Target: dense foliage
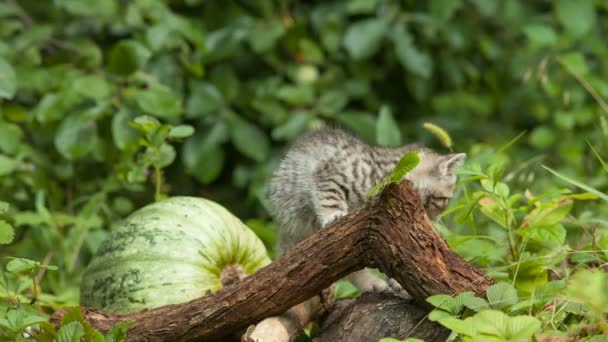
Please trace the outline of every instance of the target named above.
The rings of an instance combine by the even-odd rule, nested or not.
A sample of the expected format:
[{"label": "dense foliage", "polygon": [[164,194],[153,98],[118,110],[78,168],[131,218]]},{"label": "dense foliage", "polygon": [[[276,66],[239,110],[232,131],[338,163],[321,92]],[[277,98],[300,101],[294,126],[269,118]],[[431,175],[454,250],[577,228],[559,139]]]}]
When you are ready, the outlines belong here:
[{"label": "dense foliage", "polygon": [[[445,0],[418,1],[358,0],[339,1],[249,0],[204,1],[200,0],[53,0],[7,0],[0,3],[0,257],[0,340],[22,338],[25,327],[37,324],[56,308],[78,305],[81,272],[115,221],[146,204],[169,195],[195,195],[218,201],[244,220],[272,249],[276,228],[267,216],[266,183],[285,146],[302,132],[324,125],[337,125],[352,130],[368,142],[389,145],[418,141],[446,150],[435,136],[438,127],[421,124],[431,121],[450,133],[454,150],[470,154],[456,198],[438,227],[455,250],[502,282],[486,300],[466,294],[453,298],[428,299],[439,308],[430,316],[471,341],[499,335],[498,340],[520,340],[536,334],[586,337],[608,331],[608,273],[600,272],[608,257],[608,229],[601,213],[606,210],[607,166],[602,159],[608,134],[608,47],[604,42],[608,29],[608,5],[605,1]],[[65,334],[75,331],[92,335],[89,326],[67,320]],[[505,326],[483,325],[496,319]]]}]

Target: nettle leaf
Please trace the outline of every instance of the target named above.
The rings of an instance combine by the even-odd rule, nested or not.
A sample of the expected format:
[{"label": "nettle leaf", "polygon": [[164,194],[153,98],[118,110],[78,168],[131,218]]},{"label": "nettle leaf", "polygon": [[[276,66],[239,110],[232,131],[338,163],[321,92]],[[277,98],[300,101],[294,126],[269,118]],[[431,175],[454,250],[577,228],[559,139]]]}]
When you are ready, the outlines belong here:
[{"label": "nettle leaf", "polygon": [[355,60],[362,60],[367,58],[374,54],[378,50],[387,31],[387,24],[384,20],[376,18],[371,18],[356,22],[350,25],[345,34],[343,43],[350,56]]},{"label": "nettle leaf", "polygon": [[441,319],[437,322],[452,331],[466,336],[473,336],[477,334],[476,328],[472,321],[473,321],[471,317],[467,318],[463,320],[453,317],[448,317]]},{"label": "nettle leaf", "polygon": [[508,324],[507,335],[512,341],[516,341],[520,340],[525,341],[529,340],[541,327],[541,322],[537,318],[530,316],[517,316],[515,317],[510,317]]},{"label": "nettle leaf", "polygon": [[80,322],[74,321],[62,326],[57,333],[57,342],[80,342],[80,338],[85,334],[83,325]]},{"label": "nettle leaf", "polygon": [[105,342],[121,342],[125,341],[128,329],[136,322],[132,321],[121,321],[113,326],[108,332],[105,336]]},{"label": "nettle leaf", "polygon": [[379,145],[390,146],[399,146],[401,143],[401,133],[399,129],[398,125],[392,114],[391,110],[387,106],[383,106],[380,110],[377,122],[376,128],[376,132],[377,142]]},{"label": "nettle leaf", "polygon": [[444,310],[453,315],[458,315],[463,308],[462,301],[463,297],[458,297],[454,298],[448,295],[435,295],[430,297],[425,300],[430,303],[437,308]]},{"label": "nettle leaf", "polygon": [[9,244],[13,241],[14,237],[14,230],[12,226],[7,222],[3,220],[0,219],[0,245],[5,244]]},{"label": "nettle leaf", "polygon": [[0,56],[0,98],[8,99],[12,99],[16,92],[17,88],[17,84],[16,75],[14,70],[12,66],[4,59]]},{"label": "nettle leaf", "polygon": [[554,2],[554,10],[556,11],[557,17],[560,23],[570,35],[576,38],[580,38],[587,33],[594,27],[596,20],[595,1],[580,1],[558,0]]},{"label": "nettle leaf", "polygon": [[517,303],[519,301],[517,291],[512,284],[503,282],[501,282],[491,286],[488,290],[487,295],[488,301],[491,307],[500,309]]}]

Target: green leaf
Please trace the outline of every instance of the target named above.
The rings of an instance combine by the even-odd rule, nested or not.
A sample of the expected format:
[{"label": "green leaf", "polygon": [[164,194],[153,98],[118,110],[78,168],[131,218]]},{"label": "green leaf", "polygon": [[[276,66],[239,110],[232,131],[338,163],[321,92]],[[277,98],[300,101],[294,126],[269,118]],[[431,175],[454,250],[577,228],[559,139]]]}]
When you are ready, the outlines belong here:
[{"label": "green leaf", "polygon": [[63,157],[69,160],[75,160],[80,159],[86,156],[92,151],[95,146],[97,135],[97,126],[94,120],[87,119],[79,115],[69,115],[60,125],[55,136],[54,143],[56,149]]},{"label": "green leaf", "polygon": [[313,118],[311,114],[307,112],[302,113],[292,113],[289,117],[287,121],[281,125],[275,127],[271,134],[272,138],[276,140],[291,140],[303,133],[309,126]]},{"label": "green leaf", "polygon": [[185,138],[190,136],[194,134],[194,129],[192,126],[188,125],[181,125],[173,127],[172,127],[170,131],[169,132],[169,137],[172,138]]},{"label": "green leaf", "polygon": [[604,312],[608,311],[608,294],[605,289],[608,285],[608,273],[599,271],[579,270],[568,280],[568,284],[566,290],[566,295],[569,300],[587,304],[595,311],[604,313]]},{"label": "green leaf", "polygon": [[225,106],[223,95],[219,91],[216,86],[208,82],[202,81],[195,81],[190,83],[190,92],[186,104],[186,112],[188,116],[193,118],[202,116],[219,111],[221,109]]},{"label": "green leaf", "polygon": [[19,273],[36,269],[41,264],[38,262],[33,260],[22,258],[13,258],[7,263],[6,267],[7,271],[13,273]]},{"label": "green leaf", "polygon": [[281,20],[277,18],[272,18],[274,19],[259,20],[254,24],[248,36],[248,41],[252,48],[257,53],[262,53],[272,49],[276,43],[285,33],[285,28]]},{"label": "green leaf", "polygon": [[336,299],[353,298],[357,298],[355,297],[359,296],[360,292],[351,282],[345,280],[341,280],[337,282],[336,283],[336,288],[335,293]]},{"label": "green leaf", "polygon": [[560,223],[563,218],[569,213],[572,208],[573,203],[567,203],[562,205],[556,204],[549,204],[548,207],[544,206],[539,207],[534,209],[526,218],[528,226],[534,227],[535,226],[545,226],[554,225]]},{"label": "green leaf", "polygon": [[86,75],[78,78],[74,80],[71,86],[74,91],[86,97],[96,100],[102,99],[110,95],[111,91],[110,85],[105,78],[99,75]]},{"label": "green leaf", "polygon": [[557,36],[554,30],[550,26],[539,24],[529,24],[524,27],[523,31],[532,44],[539,47],[546,46],[554,46],[557,40]]},{"label": "green leaf", "polygon": [[113,326],[108,332],[105,337],[105,342],[124,342],[126,339],[127,332],[130,327],[136,322],[133,321],[121,321]]},{"label": "green leaf", "polygon": [[489,304],[485,299],[473,296],[471,296],[463,299],[463,305],[468,308],[475,311],[478,311],[489,308]]},{"label": "green leaf", "polygon": [[393,116],[391,110],[386,106],[381,107],[376,127],[377,131],[376,135],[377,137],[377,142],[379,145],[390,146],[397,146],[401,145],[401,134],[397,123]]},{"label": "green leaf", "polygon": [[10,244],[13,241],[14,237],[14,230],[12,226],[7,222],[5,221],[0,219],[0,245],[6,244]]},{"label": "green leaf", "polygon": [[507,332],[508,332],[510,317],[501,311],[493,310],[484,310],[474,315],[471,319],[472,324],[474,325],[480,337],[485,335],[494,337],[498,337],[497,341],[508,340]]},{"label": "green leaf", "polygon": [[467,336],[472,336],[476,335],[476,330],[471,318],[470,317],[464,320],[462,320],[452,317],[448,317],[441,319],[437,322],[445,327],[459,334]]},{"label": "green leaf", "polygon": [[164,143],[159,147],[159,152],[158,159],[154,162],[154,166],[159,168],[163,168],[171,164],[175,160],[176,154],[175,148],[171,145],[166,143]]},{"label": "green leaf", "polygon": [[547,226],[531,226],[517,232],[523,236],[529,237],[532,240],[544,246],[551,247],[559,247],[563,245],[565,241],[566,237],[566,229],[560,224],[555,224]]},{"label": "green leaf", "polygon": [[541,327],[541,322],[537,318],[529,316],[518,316],[509,318],[507,334],[511,341],[528,341]]},{"label": "green leaf", "polygon": [[556,176],[571,184],[597,196],[605,201],[608,201],[608,195],[605,194],[581,182],[574,179],[561,174],[554,170],[544,165],[541,166]]},{"label": "green leaf", "polygon": [[160,84],[156,84],[146,89],[139,89],[134,91],[131,95],[135,100],[140,108],[147,113],[149,113],[161,118],[170,118],[178,116],[182,114],[182,110],[181,99],[179,95],[168,87]]},{"label": "green leaf", "polygon": [[584,76],[588,74],[589,68],[587,64],[584,56],[579,52],[570,52],[570,53],[559,56],[558,60],[568,71],[577,76]]},{"label": "green leaf", "polygon": [[125,39],[118,42],[110,51],[108,57],[108,70],[114,74],[123,75],[128,75],[144,67],[151,55],[151,52],[141,43],[135,40],[129,40]]},{"label": "green leaf", "polygon": [[545,149],[550,147],[554,145],[556,138],[553,129],[546,126],[537,126],[532,132],[529,137],[529,141],[532,146],[539,149]]},{"label": "green leaf", "polygon": [[186,140],[182,147],[182,161],[191,175],[204,184],[208,184],[214,181],[219,175],[223,167],[225,154],[221,146],[228,138],[228,131],[224,122],[219,122],[209,130],[202,130],[198,131],[191,137]]},{"label": "green leaf", "polygon": [[445,22],[449,20],[454,14],[463,4],[461,0],[432,0],[429,2],[430,10],[430,14],[436,19],[441,22]]},{"label": "green leaf", "polygon": [[509,283],[501,282],[490,287],[487,292],[487,296],[489,304],[494,308],[504,308],[502,307],[513,305],[519,301],[517,291],[513,285]]},{"label": "green leaf", "polygon": [[582,1],[560,0],[553,1],[555,12],[560,23],[566,30],[569,34],[575,38],[581,38],[591,30],[595,25],[596,20],[595,1]]},{"label": "green leaf", "polygon": [[4,155],[0,154],[0,176],[3,176],[8,175],[15,171],[19,166],[19,161],[15,159],[8,157]]},{"label": "green leaf", "polygon": [[353,59],[357,61],[363,60],[368,58],[378,50],[387,30],[387,24],[383,19],[371,18],[358,21],[350,25],[345,34],[343,43],[345,48]]},{"label": "green leaf", "polygon": [[270,150],[270,142],[267,136],[260,128],[253,124],[238,118],[230,128],[230,134],[232,142],[236,149],[244,155],[251,158],[256,161],[261,162],[266,159]]},{"label": "green leaf", "polygon": [[393,32],[392,38],[396,53],[400,63],[404,68],[413,74],[426,80],[430,78],[433,72],[433,60],[427,52],[421,50],[414,44],[414,40],[405,23],[401,23],[396,26]]},{"label": "green leaf", "polygon": [[116,14],[119,8],[115,0],[109,0],[89,2],[84,2],[80,0],[56,0],[56,4],[64,9],[71,14],[78,16],[102,17],[105,18],[111,17]]},{"label": "green leaf", "polygon": [[390,175],[377,184],[368,191],[367,196],[370,197],[376,196],[384,187],[390,183],[400,182],[406,174],[410,172],[417,166],[420,161],[417,151],[413,151],[405,154],[400,160],[392,171],[391,175]]},{"label": "green leaf", "polygon": [[389,178],[389,182],[399,182],[420,163],[420,158],[417,151],[413,151],[405,154],[399,161],[393,170]]},{"label": "green leaf", "polygon": [[4,59],[0,56],[0,98],[8,99],[12,99],[16,92],[17,88],[16,74],[11,65]]},{"label": "green leaf", "polygon": [[369,113],[359,112],[343,112],[338,114],[336,118],[339,123],[352,130],[365,141],[371,143],[376,142],[376,118]]},{"label": "green leaf", "polygon": [[454,298],[448,295],[439,294],[441,295],[435,295],[427,298],[426,301],[430,303],[437,308],[444,310],[453,315],[458,315],[463,308],[462,298]]},{"label": "green leaf", "polygon": [[117,113],[113,116],[112,121],[112,135],[115,146],[122,150],[126,148],[129,145],[136,143],[140,135],[137,130],[130,126],[130,122],[134,119],[134,115],[130,111],[124,108]]},{"label": "green leaf", "polygon": [[57,337],[57,342],[80,342],[80,338],[84,335],[84,327],[80,322],[74,321],[62,326],[61,327],[58,332]]},{"label": "green leaf", "polygon": [[279,88],[276,95],[280,99],[289,104],[296,106],[311,104],[314,100],[314,89],[312,86],[305,84],[301,84],[297,85],[284,85]]}]

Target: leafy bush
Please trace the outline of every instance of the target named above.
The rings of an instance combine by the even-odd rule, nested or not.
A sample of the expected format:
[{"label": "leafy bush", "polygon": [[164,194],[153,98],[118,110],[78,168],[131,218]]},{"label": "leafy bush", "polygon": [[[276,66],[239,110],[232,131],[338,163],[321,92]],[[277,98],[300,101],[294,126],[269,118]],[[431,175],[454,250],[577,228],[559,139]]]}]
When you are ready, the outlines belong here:
[{"label": "leafy bush", "polygon": [[[338,125],[353,131],[368,142],[389,145],[418,141],[440,148],[434,127],[443,127],[453,136],[453,150],[468,152],[472,159],[463,172],[466,184],[444,219],[442,233],[461,255],[487,269],[494,278],[515,284],[521,303],[546,326],[556,322],[543,308],[569,307],[570,300],[593,306],[588,315],[560,309],[557,330],[580,336],[588,325],[604,324],[606,308],[587,301],[580,276],[601,285],[604,273],[576,273],[568,290],[535,303],[535,293],[562,279],[569,279],[573,268],[600,268],[606,260],[606,221],[600,218],[606,203],[559,189],[571,185],[539,166],[544,163],[567,180],[576,180],[596,195],[605,193],[608,178],[595,155],[602,155],[607,135],[608,51],[605,47],[607,4],[601,1],[443,0],[397,2],[384,0],[312,1],[109,0],[85,2],[77,0],[9,0],[0,5],[0,256],[27,257],[26,269],[14,271],[15,262],[5,258],[0,276],[0,321],[20,309],[31,324],[59,307],[77,305],[81,272],[113,223],[145,204],[168,195],[199,195],[219,202],[244,219],[269,246],[274,245],[276,227],[268,218],[265,191],[267,180],[287,144],[304,131],[324,125]],[[2,327],[0,332],[21,336],[21,331]],[[528,132],[501,149],[496,148],[523,132]]]}]

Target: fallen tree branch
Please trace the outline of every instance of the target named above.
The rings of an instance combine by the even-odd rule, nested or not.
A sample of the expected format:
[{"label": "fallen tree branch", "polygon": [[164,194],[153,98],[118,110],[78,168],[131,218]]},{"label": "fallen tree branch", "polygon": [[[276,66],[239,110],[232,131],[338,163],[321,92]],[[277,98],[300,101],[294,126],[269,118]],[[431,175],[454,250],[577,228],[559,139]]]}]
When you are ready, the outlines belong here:
[{"label": "fallen tree branch", "polygon": [[388,185],[380,195],[363,208],[351,213],[298,244],[272,263],[248,277],[213,294],[186,303],[166,306],[155,309],[122,315],[111,314],[92,309],[83,309],[84,316],[93,326],[104,331],[121,320],[131,320],[135,322],[128,334],[127,341],[195,341],[220,339],[264,318],[282,313],[293,306],[318,294],[337,280],[364,267],[378,267],[381,271],[397,280],[410,295],[421,301],[428,296],[441,293],[452,294],[468,291],[483,295],[494,282],[479,269],[456,255],[435,231],[410,183],[406,182]]},{"label": "fallen tree branch", "polygon": [[315,338],[312,342],[341,342],[345,341],[354,342],[378,341],[384,337],[391,337],[399,339],[405,339],[409,337],[415,337],[428,342],[439,341],[445,341],[451,332],[437,323],[427,320],[428,310],[392,294],[384,293],[367,293],[354,300],[339,300],[333,310],[321,323],[319,336]]}]

